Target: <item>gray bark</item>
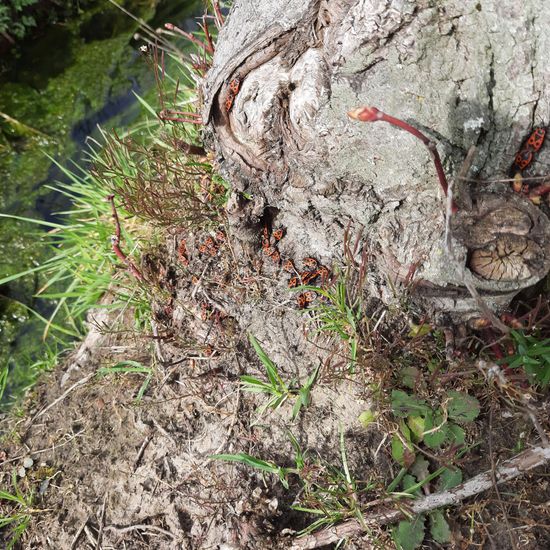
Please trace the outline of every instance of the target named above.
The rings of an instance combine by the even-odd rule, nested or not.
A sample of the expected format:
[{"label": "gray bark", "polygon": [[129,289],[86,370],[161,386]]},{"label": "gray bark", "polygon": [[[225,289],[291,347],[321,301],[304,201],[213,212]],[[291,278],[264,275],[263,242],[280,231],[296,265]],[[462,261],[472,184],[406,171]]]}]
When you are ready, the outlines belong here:
[{"label": "gray bark", "polygon": [[[236,0],[219,38],[214,63],[203,87],[208,144],[216,151],[222,172],[235,188],[228,212],[234,235],[247,249],[260,248],[259,229],[265,220],[286,227],[287,235],[280,247],[283,256],[317,255],[326,266],[338,261],[342,255],[344,229],[350,222],[357,232],[361,228],[372,257],[369,291],[387,302],[394,301],[414,271],[414,298],[422,307],[461,320],[480,315],[479,305],[466,287],[474,287],[493,311],[506,307],[515,294],[542,279],[550,267],[548,204],[534,206],[527,197],[513,192],[509,183],[494,181],[507,178],[515,153],[532,127],[549,121],[550,69],[547,62],[550,45],[550,4],[541,0],[424,1],[400,0]],[[345,113],[367,104],[412,123],[437,143],[448,179],[457,174],[471,145],[477,148],[468,176],[476,182],[454,181],[460,212],[450,220],[451,237],[445,238],[446,207],[427,148],[410,135],[384,123],[373,124],[351,121]],[[543,148],[528,175],[544,174],[550,161],[550,148]],[[226,104],[231,80],[238,79],[241,87],[228,113]]]}]

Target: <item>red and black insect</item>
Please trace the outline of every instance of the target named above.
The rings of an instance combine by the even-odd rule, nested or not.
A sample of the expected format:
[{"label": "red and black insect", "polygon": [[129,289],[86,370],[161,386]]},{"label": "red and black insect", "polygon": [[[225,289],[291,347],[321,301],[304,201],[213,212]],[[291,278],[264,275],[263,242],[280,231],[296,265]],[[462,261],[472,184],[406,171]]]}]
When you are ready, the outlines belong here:
[{"label": "red and black insect", "polygon": [[284,271],[291,273],[295,272],[296,270],[293,261],[290,259],[289,259],[284,262],[282,267]]},{"label": "red and black insect", "polygon": [[182,239],[178,247],[177,254],[178,254],[178,258],[181,264],[185,266],[189,266],[189,261],[187,255],[187,250],[186,243],[185,239]]},{"label": "red and black insect", "polygon": [[546,133],[546,129],[541,127],[535,129],[528,139],[526,143],[535,152],[539,151],[542,146],[543,145]]},{"label": "red and black insect", "polygon": [[315,258],[311,257],[307,257],[302,259],[302,261],[305,266],[310,268],[312,269],[316,269],[318,266],[318,262]]},{"label": "red and black insect", "polygon": [[229,113],[233,106],[236,96],[240,89],[241,82],[239,78],[235,78],[230,81],[226,97],[224,104],[226,112]]},{"label": "red and black insect", "polygon": [[270,254],[270,258],[276,263],[279,263],[281,258],[278,250],[274,249],[274,251]]},{"label": "red and black insect", "polygon": [[318,275],[320,276],[323,281],[323,282],[327,280],[330,274],[330,272],[328,268],[324,266],[320,266],[318,270],[317,271]]},{"label": "red and black insect", "polygon": [[307,307],[308,301],[306,297],[305,293],[304,293],[297,295],[297,302],[299,309],[303,309]]},{"label": "red and black insect", "polygon": [[316,259],[309,256],[308,257],[303,259],[302,262],[305,266],[310,268],[312,269],[316,269],[319,264],[319,263]]},{"label": "red and black insect", "polygon": [[297,276],[293,277],[289,280],[288,285],[289,288],[295,288],[300,285],[300,280]]},{"label": "red and black insect", "polygon": [[234,100],[235,99],[233,94],[229,93],[227,96],[225,101],[224,104],[226,112],[229,113],[233,106]]},{"label": "red and black insect", "polygon": [[205,240],[198,248],[201,254],[208,254],[211,256],[216,256],[218,252],[218,245],[210,235]]},{"label": "red and black insect", "polygon": [[307,285],[313,282],[319,275],[318,271],[314,270],[316,271],[308,271],[300,273],[300,277],[303,285]]},{"label": "red and black insect", "polygon": [[546,134],[546,128],[539,127],[534,129],[530,136],[528,138],[523,144],[521,148],[516,155],[512,169],[513,172],[522,171],[526,169],[530,165],[534,158],[535,153],[539,151],[544,142]]},{"label": "red and black insect", "polygon": [[518,169],[521,171],[526,169],[533,160],[533,152],[528,149],[521,149],[516,155],[514,161],[514,168]]},{"label": "red and black insect", "polygon": [[237,95],[240,89],[241,81],[238,77],[233,79],[232,79],[229,84],[229,89],[231,93],[235,96]]},{"label": "red and black insect", "polygon": [[280,241],[283,237],[284,235],[284,231],[282,228],[278,228],[280,229],[275,230],[272,235],[273,237],[276,241]]}]

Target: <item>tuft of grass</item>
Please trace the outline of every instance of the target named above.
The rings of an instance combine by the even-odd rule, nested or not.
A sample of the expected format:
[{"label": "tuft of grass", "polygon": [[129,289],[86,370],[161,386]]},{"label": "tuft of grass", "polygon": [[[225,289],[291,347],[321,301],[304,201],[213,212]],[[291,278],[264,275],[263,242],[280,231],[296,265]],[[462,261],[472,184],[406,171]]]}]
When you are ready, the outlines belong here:
[{"label": "tuft of grass", "polygon": [[5,365],[0,370],[0,411],[8,410],[12,407],[20,393],[24,393],[31,388],[42,373],[52,371],[58,363],[59,359],[65,348],[61,343],[56,341],[52,343],[47,342],[43,344],[38,355],[34,356],[24,355],[19,362],[13,358],[7,360]]},{"label": "tuft of grass", "polygon": [[208,458],[232,462],[236,462],[277,476],[286,490],[290,489],[289,476],[296,475],[300,488],[296,502],[291,509],[318,517],[310,525],[301,531],[298,535],[305,535],[323,527],[328,527],[346,519],[353,518],[363,521],[363,514],[364,506],[367,502],[366,495],[376,487],[376,483],[356,480],[351,474],[349,469],[343,431],[340,430],[339,442],[341,461],[341,467],[336,467],[325,463],[317,459],[311,459],[307,452],[303,452],[295,436],[288,431],[288,435],[294,450],[294,467],[282,467],[274,463],[243,453],[232,455],[227,454],[213,455]]},{"label": "tuft of grass", "polygon": [[325,289],[312,286],[301,286],[295,290],[308,290],[314,291],[325,299],[307,309],[314,314],[310,321],[318,325],[317,332],[328,333],[335,335],[347,345],[347,355],[349,362],[349,368],[352,370],[357,360],[359,346],[361,339],[362,307],[360,297],[352,298],[349,291],[349,283],[344,274],[340,273],[335,281]]},{"label": "tuft of grass", "polygon": [[267,355],[253,335],[249,335],[250,342],[266,370],[267,382],[248,375],[241,376],[241,383],[244,390],[253,393],[264,393],[271,397],[257,410],[260,417],[268,407],[274,410],[279,408],[288,400],[294,400],[294,404],[292,412],[291,420],[295,420],[303,407],[307,407],[311,400],[311,390],[317,379],[320,366],[319,364],[303,385],[295,383],[286,384],[279,375],[276,365]]},{"label": "tuft of grass", "polygon": [[93,156],[94,167],[92,172],[96,178],[122,201],[125,210],[130,214],[158,226],[169,227],[177,226],[189,229],[213,226],[217,224],[227,197],[228,187],[213,173],[212,166],[203,158],[193,158],[179,149],[177,139],[161,135],[155,138],[152,143],[141,143],[130,135],[123,137],[103,133],[104,141],[103,148]]},{"label": "tuft of grass", "polygon": [[98,369],[96,373],[98,377],[120,374],[144,374],[145,377],[141,386],[137,393],[135,400],[135,403],[139,403],[143,397],[149,386],[153,376],[153,368],[145,366],[139,362],[131,360],[125,360],[127,361],[122,361],[110,367],[103,367]]},{"label": "tuft of grass", "polygon": [[12,474],[13,493],[8,491],[0,490],[0,529],[6,529],[6,536],[5,541],[7,550],[12,549],[19,540],[27,528],[31,520],[31,514],[35,511],[32,507],[33,501],[33,493],[25,494],[21,491],[17,482],[17,476],[15,470]]},{"label": "tuft of grass", "polygon": [[[60,184],[52,189],[66,196],[72,204],[71,210],[59,213],[65,223],[57,223],[0,214],[0,217],[10,217],[33,223],[37,226],[50,230],[45,234],[37,232],[37,238],[43,239],[51,251],[51,256],[42,264],[25,271],[0,279],[0,285],[32,273],[40,273],[43,283],[37,294],[41,298],[50,300],[56,305],[47,320],[32,312],[45,322],[44,338],[52,328],[74,337],[82,336],[84,315],[91,309],[99,307],[101,297],[110,291],[115,297],[114,302],[103,307],[149,309],[144,289],[123,269],[111,246],[111,236],[116,232],[111,217],[111,206],[105,199],[110,191],[90,174],[84,172],[78,173],[58,165],[71,183]],[[133,222],[124,224],[122,229],[126,249],[135,254],[139,249],[139,240],[144,231],[144,226]],[[119,211],[120,217],[127,217],[129,212]]]},{"label": "tuft of grass", "polygon": [[370,336],[369,321],[364,312],[363,296],[368,263],[367,249],[360,247],[361,235],[357,236],[353,242],[349,226],[344,233],[344,265],[340,270],[320,287],[312,286],[303,286],[293,289],[298,291],[309,290],[318,294],[320,298],[312,305],[307,310],[313,313],[311,322],[317,324],[317,333],[327,333],[333,335],[345,344],[349,371],[354,372],[361,346],[366,346]]}]

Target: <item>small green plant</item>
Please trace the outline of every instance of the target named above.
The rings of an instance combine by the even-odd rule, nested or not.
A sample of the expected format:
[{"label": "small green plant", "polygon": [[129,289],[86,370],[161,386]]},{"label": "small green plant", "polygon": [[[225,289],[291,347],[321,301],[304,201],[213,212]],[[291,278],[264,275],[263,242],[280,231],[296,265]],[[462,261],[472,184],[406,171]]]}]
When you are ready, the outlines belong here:
[{"label": "small green plant", "polygon": [[[10,217],[33,223],[50,231],[40,235],[52,251],[52,256],[42,264],[25,271],[0,279],[0,285],[32,273],[41,273],[45,280],[37,295],[42,298],[56,301],[56,306],[46,323],[45,335],[51,327],[72,336],[82,335],[82,322],[86,311],[98,307],[101,297],[109,290],[118,298],[106,308],[149,307],[144,292],[126,270],[119,270],[120,262],[112,249],[111,236],[115,233],[110,202],[106,201],[109,190],[87,173],[79,174],[59,166],[69,179],[71,184],[60,184],[54,189],[68,198],[72,204],[71,210],[59,214],[65,215],[65,224],[44,221],[0,214],[0,217]],[[134,222],[124,224],[122,229],[126,248],[133,252],[137,249],[140,235],[144,229],[143,224],[139,225]],[[55,324],[55,318],[62,318],[62,322]],[[118,215],[127,216],[123,210]]]},{"label": "small green plant", "polygon": [[317,379],[320,365],[313,372],[302,386],[294,383],[287,384],[283,381],[278,372],[277,367],[267,355],[253,335],[249,335],[250,342],[262,363],[265,367],[267,376],[267,382],[248,375],[241,375],[241,383],[244,390],[255,393],[264,393],[270,396],[269,400],[257,409],[260,417],[268,407],[275,410],[282,406],[288,400],[295,400],[292,412],[292,421],[296,418],[303,407],[307,407],[311,400],[311,390]]},{"label": "small green plant", "polygon": [[36,511],[32,509],[33,499],[33,493],[24,494],[19,487],[17,480],[17,476],[14,470],[12,477],[13,493],[4,490],[0,490],[0,529],[6,529],[7,537],[5,540],[7,549],[12,549],[29,525],[31,518],[31,514]]},{"label": "small green plant", "polygon": [[5,365],[0,371],[0,412],[9,410],[17,400],[18,395],[25,392],[32,387],[39,376],[43,373],[53,370],[57,364],[60,357],[64,350],[63,346],[59,346],[56,342],[52,344],[44,343],[38,353],[31,356],[24,354],[20,357],[7,360]]},{"label": "small green plant", "polygon": [[338,522],[353,517],[363,522],[362,506],[366,501],[364,496],[375,488],[376,484],[354,479],[350,472],[347,459],[343,431],[340,430],[340,443],[341,467],[335,467],[317,460],[311,460],[307,453],[302,452],[300,445],[294,436],[289,432],[289,437],[295,453],[294,459],[295,467],[281,467],[274,463],[263,460],[244,453],[232,455],[228,454],[212,455],[212,459],[237,462],[264,472],[276,475],[287,490],[289,489],[289,475],[296,475],[301,486],[297,503],[292,505],[292,509],[314,515],[318,518],[298,534],[303,535],[308,534],[322,527],[333,525]]},{"label": "small green plant", "polygon": [[17,39],[22,39],[29,29],[36,26],[36,20],[27,8],[37,3],[40,0],[5,0],[0,7],[0,34],[8,38],[12,41],[11,35]]},{"label": "small green plant", "polygon": [[127,134],[124,138],[104,133],[103,148],[94,155],[94,164],[93,175],[121,199],[126,211],[157,226],[179,226],[189,228],[202,228],[219,224],[221,210],[227,198],[227,187],[214,175],[211,165],[191,158],[185,152],[178,149],[178,139],[168,137],[165,133],[158,132],[157,136],[153,139],[154,147],[149,142],[141,143],[137,139]]},{"label": "small green plant", "polygon": [[295,291],[312,291],[318,295],[318,300],[308,307],[308,311],[314,313],[310,321],[318,326],[317,333],[325,333],[333,335],[345,344],[349,370],[353,372],[358,359],[360,347],[366,345],[369,339],[368,320],[363,311],[363,296],[368,263],[366,249],[360,247],[361,237],[360,233],[353,242],[349,226],[344,233],[344,266],[331,277],[323,281],[321,287],[308,285],[297,287]]},{"label": "small green plant", "polygon": [[118,363],[110,367],[103,367],[97,370],[96,375],[100,377],[119,374],[144,374],[145,378],[136,396],[135,400],[136,404],[140,402],[148,388],[153,376],[153,369],[133,360],[127,360]]},{"label": "small green plant", "polygon": [[339,443],[341,462],[341,468],[318,462],[302,468],[301,479],[303,486],[303,492],[299,498],[299,503],[292,506],[292,509],[316,515],[317,519],[298,534],[306,535],[322,527],[328,527],[346,519],[355,518],[359,523],[364,524],[363,514],[364,506],[372,499],[367,496],[377,487],[377,483],[355,479],[350,472],[345,445],[343,430],[340,430]]},{"label": "small green plant", "polygon": [[307,290],[314,291],[325,299],[307,308],[314,313],[311,321],[318,324],[318,332],[332,333],[348,344],[348,353],[350,368],[352,368],[357,360],[358,348],[361,336],[360,329],[362,314],[361,301],[358,297],[354,299],[350,296],[349,285],[341,273],[336,282],[326,288],[321,288],[313,286],[302,286],[295,289],[300,291]]},{"label": "small green plant", "polygon": [[[397,476],[388,487],[387,491],[394,497],[399,499],[406,498],[415,498],[421,496],[421,488],[436,479],[435,491],[444,491],[456,486],[462,482],[462,471],[456,467],[441,467],[430,473],[430,464],[422,455],[418,455],[412,465],[408,468],[402,468]],[[451,542],[451,532],[442,510],[437,509],[425,514],[421,514],[410,519],[401,521],[392,529],[392,536],[398,550],[414,550],[421,545],[425,537],[426,525],[426,518],[429,519],[431,538],[441,544]],[[457,457],[462,455],[458,452]]]},{"label": "small green plant", "polygon": [[400,390],[392,390],[392,412],[399,420],[399,432],[394,435],[392,441],[392,454],[395,461],[406,467],[413,463],[415,458],[413,444],[418,445],[422,443],[431,449],[439,449],[443,446],[461,447],[465,442],[465,431],[459,424],[471,422],[478,416],[480,409],[479,403],[476,398],[465,393],[456,391],[449,391],[440,406],[434,409],[427,404],[425,400]]},{"label": "small green plant", "polygon": [[277,475],[282,485],[288,490],[289,486],[288,478],[289,474],[299,474],[299,468],[287,468],[279,466],[272,462],[261,459],[245,453],[239,453],[237,454],[226,454],[210,455],[210,459],[227,461],[228,462],[236,462],[260,470],[260,471],[272,474]]},{"label": "small green plant", "polygon": [[[465,445],[465,430],[460,426],[474,421],[480,411],[479,401],[474,397],[460,391],[448,391],[438,407],[431,407],[425,400],[400,390],[393,390],[392,395],[392,411],[398,422],[399,428],[392,438],[392,457],[402,467],[399,473],[386,490],[397,498],[413,498],[420,495],[420,489],[431,481],[436,481],[435,490],[440,491],[448,490],[462,482],[462,472],[458,467],[447,465],[434,469],[422,452],[422,445],[430,449],[430,457],[435,452],[445,447],[445,460],[447,464],[452,461],[453,456],[459,459],[468,449]],[[425,535],[426,516],[421,515],[409,520],[402,521],[391,531],[398,550],[413,550],[421,545]],[[450,542],[450,529],[441,510],[436,510],[427,514],[430,525],[430,534],[435,541],[441,544]]]},{"label": "small green plant", "polygon": [[511,331],[511,336],[514,342],[516,349],[516,353],[500,360],[497,362],[507,364],[509,368],[523,368],[532,383],[538,384],[542,387],[546,387],[550,382],[550,339],[540,339],[533,335],[525,335],[524,333],[516,331]]}]

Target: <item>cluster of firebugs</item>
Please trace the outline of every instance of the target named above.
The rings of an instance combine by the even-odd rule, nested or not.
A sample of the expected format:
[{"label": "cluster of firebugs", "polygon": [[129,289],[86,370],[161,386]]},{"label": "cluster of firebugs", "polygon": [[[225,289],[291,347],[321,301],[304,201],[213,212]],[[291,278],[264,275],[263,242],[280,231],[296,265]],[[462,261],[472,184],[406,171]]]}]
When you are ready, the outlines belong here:
[{"label": "cluster of firebugs", "polygon": [[[307,257],[302,259],[303,269],[298,271],[293,261],[289,259],[283,262],[282,269],[291,275],[287,287],[292,288],[320,283],[325,284],[330,274],[329,268],[321,265],[314,257]],[[274,230],[271,234],[268,228],[264,225],[261,236],[263,254],[279,265],[281,258],[280,253],[277,247],[278,243],[284,236],[284,230],[281,228]],[[222,243],[226,243],[226,235],[222,230],[218,230],[214,236],[209,236],[199,245],[198,249],[201,254],[212,256],[216,256]],[[297,295],[298,308],[303,309],[316,299],[316,292],[311,289]],[[187,253],[186,241],[181,239],[178,249],[178,259],[185,266],[190,265]]]}]

